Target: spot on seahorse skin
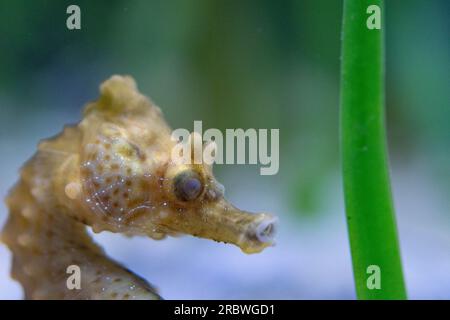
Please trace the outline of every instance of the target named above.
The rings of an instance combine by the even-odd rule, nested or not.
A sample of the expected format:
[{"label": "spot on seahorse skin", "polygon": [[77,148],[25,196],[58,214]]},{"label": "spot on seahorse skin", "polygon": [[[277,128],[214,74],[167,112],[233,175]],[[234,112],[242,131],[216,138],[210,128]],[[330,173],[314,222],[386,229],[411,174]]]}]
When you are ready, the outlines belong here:
[{"label": "spot on seahorse skin", "polygon": [[35,216],[34,212],[34,208],[32,206],[28,205],[21,210],[21,212],[22,216],[28,219],[30,219],[34,217]]},{"label": "spot on seahorse skin", "polygon": [[30,247],[32,245],[33,241],[32,237],[29,234],[25,233],[24,234],[20,234],[17,238],[17,243],[23,247]]},{"label": "spot on seahorse skin", "polygon": [[65,193],[67,196],[68,197],[73,200],[77,198],[81,191],[81,186],[80,184],[75,182],[71,182],[65,186]]},{"label": "spot on seahorse skin", "polygon": [[28,263],[30,264],[25,264],[22,268],[22,270],[26,275],[30,277],[35,276],[38,274],[38,269],[36,265],[32,263]]},{"label": "spot on seahorse skin", "polygon": [[160,218],[163,219],[167,218],[169,215],[169,213],[167,211],[161,210],[159,214]]}]

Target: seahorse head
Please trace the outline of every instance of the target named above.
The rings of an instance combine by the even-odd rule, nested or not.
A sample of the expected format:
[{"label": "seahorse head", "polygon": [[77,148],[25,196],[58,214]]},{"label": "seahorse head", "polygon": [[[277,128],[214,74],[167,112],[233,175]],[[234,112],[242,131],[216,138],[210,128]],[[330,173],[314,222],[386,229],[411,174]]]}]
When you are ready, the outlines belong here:
[{"label": "seahorse head", "polygon": [[115,76],[104,83],[101,88],[101,96],[99,100],[87,106],[84,119],[80,124],[83,134],[80,150],[80,180],[83,205],[95,217],[93,225],[94,230],[107,229],[132,235],[146,235],[159,239],[167,235],[186,234],[235,244],[248,253],[258,252],[273,244],[273,238],[275,230],[275,219],[267,214],[251,214],[237,209],[224,198],[224,187],[215,179],[210,164],[173,161],[172,152],[177,142],[171,139],[170,130],[162,117],[160,110],[138,92],[132,79]]}]

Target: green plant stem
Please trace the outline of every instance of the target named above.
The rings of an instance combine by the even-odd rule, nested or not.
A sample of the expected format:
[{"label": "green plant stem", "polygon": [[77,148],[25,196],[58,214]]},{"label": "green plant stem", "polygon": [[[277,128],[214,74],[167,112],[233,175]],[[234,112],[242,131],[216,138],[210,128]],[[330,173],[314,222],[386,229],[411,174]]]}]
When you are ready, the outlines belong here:
[{"label": "green plant stem", "polygon": [[[383,10],[382,1],[372,0],[345,0],[343,13],[341,83],[341,111],[340,115],[341,145],[345,201],[349,235],[357,297],[361,299],[406,299],[406,292],[403,277],[389,177],[384,118],[384,49],[383,24],[381,30],[375,29],[369,30],[366,25],[366,20],[371,15],[365,12],[369,5],[377,5]],[[380,267],[381,289],[371,288],[366,283],[372,273],[367,273],[367,268],[372,265]],[[383,22],[384,16],[382,10],[381,17]]]}]

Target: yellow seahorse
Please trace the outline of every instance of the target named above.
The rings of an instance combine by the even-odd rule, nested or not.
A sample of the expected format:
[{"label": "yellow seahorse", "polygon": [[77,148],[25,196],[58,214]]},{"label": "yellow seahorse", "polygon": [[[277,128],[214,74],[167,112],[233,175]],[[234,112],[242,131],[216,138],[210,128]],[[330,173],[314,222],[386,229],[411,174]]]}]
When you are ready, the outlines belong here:
[{"label": "yellow seahorse", "polygon": [[[85,107],[83,119],[79,124],[65,127],[59,135],[39,143],[37,152],[21,169],[20,178],[6,199],[10,214],[2,234],[2,241],[8,245],[13,254],[12,276],[22,284],[26,299],[160,299],[156,290],[144,280],[106,256],[102,249],[93,242],[86,231],[86,226],[91,226],[94,232],[108,231],[131,235],[142,235],[161,240],[167,235],[185,234],[235,244],[247,253],[259,252],[273,243],[274,218],[267,214],[251,214],[233,207],[223,196],[223,188],[213,176],[211,166],[204,164],[191,164],[175,162],[171,159],[171,151],[176,142],[171,139],[171,131],[162,116],[160,109],[138,91],[132,77],[115,75],[101,85],[99,99]],[[81,288],[69,289],[67,285],[67,268],[73,264],[80,268]]]}]

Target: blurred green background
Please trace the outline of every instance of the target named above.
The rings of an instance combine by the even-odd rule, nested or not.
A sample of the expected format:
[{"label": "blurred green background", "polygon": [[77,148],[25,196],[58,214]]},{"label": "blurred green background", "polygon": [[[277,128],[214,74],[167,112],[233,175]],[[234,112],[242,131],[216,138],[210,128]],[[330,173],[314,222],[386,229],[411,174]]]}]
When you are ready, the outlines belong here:
[{"label": "blurred green background", "polygon": [[[98,97],[98,84],[114,73],[134,75],[141,90],[160,106],[172,128],[184,127],[193,130],[193,120],[203,120],[203,128],[280,128],[280,170],[277,176],[261,177],[257,166],[216,166],[217,177],[226,184],[228,196],[252,210],[265,209],[257,206],[264,197],[280,217],[281,221],[301,225],[298,230],[319,230],[302,240],[333,239],[328,230],[339,230],[340,248],[347,248],[339,170],[338,119],[341,9],[343,1],[207,1],[47,1],[3,0],[0,5],[0,145],[2,152],[2,171],[1,193],[3,197],[16,178],[19,166],[32,154],[39,139],[57,133],[63,124],[79,121],[83,104]],[[387,100],[387,117],[389,144],[394,183],[394,196],[399,215],[400,239],[405,245],[404,256],[407,263],[419,262],[420,267],[406,266],[407,282],[412,283],[413,297],[450,297],[450,271],[449,248],[450,212],[448,198],[450,191],[450,111],[449,107],[450,1],[394,0],[385,4]],[[345,251],[345,284],[340,290],[303,296],[304,289],[280,289],[279,295],[263,297],[300,298],[307,297],[353,298],[349,254]],[[66,29],[66,7],[71,4],[80,5],[82,30]],[[281,254],[300,255],[302,243],[295,236],[295,230],[288,230],[283,238],[292,245]],[[412,238],[421,234],[410,228],[410,220],[424,229],[423,251],[434,252],[432,256],[414,256],[414,252],[422,252]],[[440,285],[420,276],[433,266],[442,271]],[[0,284],[8,282],[7,250],[2,247],[5,262],[0,275]],[[329,264],[330,256],[324,253],[317,265]],[[4,290],[0,287],[1,297],[16,297]],[[1,223],[6,218],[6,208],[2,205]],[[440,236],[437,240],[428,236],[437,232]],[[220,293],[203,297],[225,297]],[[438,243],[436,252],[430,248]],[[249,294],[245,298],[261,297]],[[421,265],[425,259],[431,264]],[[323,250],[334,250],[331,245]]]}]

